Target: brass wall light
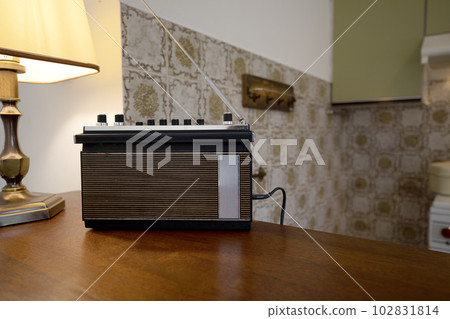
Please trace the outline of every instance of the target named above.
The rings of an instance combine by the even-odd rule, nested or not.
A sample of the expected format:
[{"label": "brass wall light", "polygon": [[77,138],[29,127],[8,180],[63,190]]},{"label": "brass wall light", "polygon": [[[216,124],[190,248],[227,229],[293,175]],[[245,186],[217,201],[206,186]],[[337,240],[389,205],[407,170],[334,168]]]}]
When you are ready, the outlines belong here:
[{"label": "brass wall light", "polygon": [[242,81],[243,88],[242,97],[242,103],[244,107],[252,108],[265,109],[270,108],[274,110],[289,111],[293,110],[295,100],[293,87],[286,84],[246,74],[242,74]]}]

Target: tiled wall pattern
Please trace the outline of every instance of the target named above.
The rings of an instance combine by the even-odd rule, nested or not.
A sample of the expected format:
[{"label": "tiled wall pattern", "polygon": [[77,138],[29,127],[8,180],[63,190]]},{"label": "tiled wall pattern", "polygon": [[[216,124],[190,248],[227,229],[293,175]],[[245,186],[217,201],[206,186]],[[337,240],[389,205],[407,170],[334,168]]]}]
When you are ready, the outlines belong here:
[{"label": "tiled wall pattern", "polygon": [[428,166],[433,161],[450,161],[450,79],[425,83],[424,90],[428,90],[429,103],[403,103],[364,105],[353,106],[345,111],[344,122],[346,141],[346,151],[348,160],[346,170],[348,176],[347,191],[348,204],[346,217],[348,234],[367,238],[426,247],[429,210],[434,195],[428,191]]},{"label": "tiled wall pattern", "polygon": [[[261,187],[255,184],[255,192],[263,192],[261,188],[268,191],[277,186],[283,186],[288,193],[287,210],[296,221],[286,216],[286,224],[340,233],[345,233],[346,185],[346,177],[343,173],[347,159],[343,147],[345,140],[342,115],[330,114],[330,86],[327,82],[306,74],[296,82],[294,89],[297,100],[293,112],[270,111],[262,116],[262,111],[241,107],[241,74],[246,73],[291,84],[303,73],[165,20],[163,21],[170,31],[231,101],[252,126],[258,140],[267,139],[259,152],[268,164],[263,166],[267,174],[265,178],[257,181]],[[192,64],[168,37],[164,31],[149,14],[122,4],[122,44],[127,53],[123,54],[124,111],[127,122],[144,121],[149,118],[189,118],[187,112],[195,118],[204,118],[207,124],[220,124],[226,107],[209,87]],[[322,166],[306,161],[301,167],[294,164],[306,137],[314,140],[326,164]],[[280,208],[269,199],[264,201],[254,201],[254,219],[278,223]],[[298,146],[288,146],[288,165],[280,165],[280,146],[271,145],[270,139],[296,138]],[[281,203],[280,195],[274,197]],[[254,172],[258,170],[258,165],[254,165]]]},{"label": "tiled wall pattern", "polygon": [[[241,74],[247,73],[286,83],[293,83],[302,73],[298,71],[165,20],[167,27],[201,67],[211,78],[252,126],[258,140],[267,139],[259,152],[268,164],[263,166],[267,173],[266,177],[254,184],[256,193],[282,185],[288,193],[287,210],[295,220],[286,217],[285,224],[373,239],[425,247],[427,242],[428,211],[433,197],[427,190],[429,162],[450,160],[450,80],[430,81],[426,87],[429,103],[392,103],[353,105],[349,107],[330,107],[330,84],[307,74],[301,77],[294,85],[296,101],[293,113],[270,111],[262,116],[262,111],[241,107]],[[188,118],[187,112],[195,118],[204,118],[207,124],[219,124],[226,107],[209,87],[190,62],[149,14],[122,4],[122,43],[126,52],[123,56],[124,108],[126,122],[144,121],[148,118]],[[307,137],[314,140],[327,165],[323,166],[308,162],[301,166],[294,165],[302,144]],[[279,207],[269,200],[254,202],[254,219],[278,223]],[[297,138],[297,146],[288,146],[288,166],[280,165],[280,146],[271,145],[270,139]],[[260,168],[254,163],[254,173]]]}]

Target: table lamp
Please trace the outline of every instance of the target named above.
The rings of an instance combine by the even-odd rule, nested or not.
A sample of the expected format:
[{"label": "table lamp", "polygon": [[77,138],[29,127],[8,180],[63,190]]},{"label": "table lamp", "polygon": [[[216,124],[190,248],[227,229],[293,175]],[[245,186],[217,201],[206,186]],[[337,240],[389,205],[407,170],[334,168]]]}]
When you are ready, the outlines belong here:
[{"label": "table lamp", "polygon": [[31,192],[21,183],[29,168],[29,158],[21,152],[17,131],[19,118],[21,113],[16,106],[19,100],[18,89],[18,82],[41,83],[52,83],[97,73],[99,69],[96,59],[88,21],[82,0],[0,0],[0,100],[3,106],[0,112],[5,131],[4,149],[0,155],[0,173],[6,184],[2,191],[0,201],[0,226],[15,224],[51,218],[65,208],[64,198],[57,195]]}]

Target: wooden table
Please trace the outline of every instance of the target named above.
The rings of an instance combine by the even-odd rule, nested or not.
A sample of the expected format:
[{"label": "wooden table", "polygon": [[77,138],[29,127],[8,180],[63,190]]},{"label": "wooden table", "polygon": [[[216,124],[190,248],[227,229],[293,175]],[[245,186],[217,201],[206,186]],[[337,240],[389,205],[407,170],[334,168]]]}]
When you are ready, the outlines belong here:
[{"label": "wooden table", "polygon": [[[228,231],[149,231],[82,296],[81,300],[369,300],[371,299],[302,229],[254,221],[251,231],[236,232]],[[66,210],[50,220],[0,228],[0,300],[75,300],[141,235],[143,231],[96,231],[85,228],[81,218],[80,191],[63,194],[66,200]],[[311,236],[376,300],[450,300],[450,255],[411,247],[379,242],[308,230]]]}]

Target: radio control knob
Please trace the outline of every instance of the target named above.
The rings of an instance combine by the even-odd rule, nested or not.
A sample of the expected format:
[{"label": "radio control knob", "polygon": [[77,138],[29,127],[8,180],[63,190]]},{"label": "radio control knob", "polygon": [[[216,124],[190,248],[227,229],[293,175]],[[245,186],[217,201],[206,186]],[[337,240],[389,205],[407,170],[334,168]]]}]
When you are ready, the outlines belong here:
[{"label": "radio control knob", "polygon": [[191,125],[191,119],[184,119],[184,125]]},{"label": "radio control knob", "polygon": [[172,119],[171,124],[174,125],[179,125],[179,120],[177,119]]},{"label": "radio control knob", "polygon": [[159,124],[162,125],[167,125],[167,120],[165,119],[160,119]]},{"label": "radio control knob", "polygon": [[143,122],[136,122],[135,125],[138,126],[143,126]]},{"label": "radio control knob", "polygon": [[107,118],[106,114],[98,114],[97,117],[97,125],[100,126],[105,126],[109,125],[107,123]]},{"label": "radio control knob", "polygon": [[115,121],[114,125],[116,126],[120,126],[124,125],[124,115],[122,114],[116,114],[115,117]]},{"label": "radio control knob", "polygon": [[155,120],[153,119],[148,119],[147,121],[147,125],[155,125]]},{"label": "radio control knob", "polygon": [[198,125],[204,125],[204,119],[198,119],[197,122]]},{"label": "radio control knob", "polygon": [[223,124],[226,125],[231,125],[233,122],[232,113],[224,113],[223,120]]}]

